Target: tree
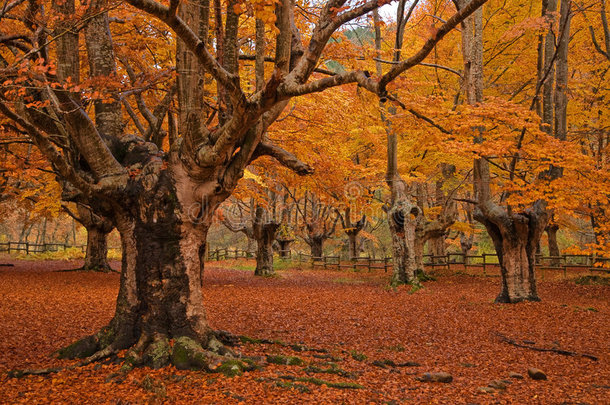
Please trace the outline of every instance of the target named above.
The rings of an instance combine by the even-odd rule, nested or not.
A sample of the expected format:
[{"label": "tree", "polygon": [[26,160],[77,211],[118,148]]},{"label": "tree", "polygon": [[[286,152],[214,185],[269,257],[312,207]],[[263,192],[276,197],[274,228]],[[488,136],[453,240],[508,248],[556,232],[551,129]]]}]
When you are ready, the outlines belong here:
[{"label": "tree", "polygon": [[112,220],[100,212],[96,212],[90,207],[81,204],[77,204],[75,213],[66,206],[62,208],[75,220],[85,227],[87,234],[87,242],[83,266],[78,270],[108,272],[113,271],[108,261],[108,247],[107,242],[108,234],[115,228]]},{"label": "tree", "polygon": [[[312,9],[319,16],[308,32],[300,32],[295,24],[292,1],[283,0],[275,4],[259,3],[253,10],[256,17],[255,45],[256,61],[254,80],[249,80],[239,68],[240,47],[245,34],[240,28],[240,18],[252,22],[244,13],[249,5],[231,0],[223,12],[217,0],[212,8],[208,0],[182,4],[173,0],[167,5],[150,0],[128,0],[130,4],[163,22],[193,56],[193,63],[205,73],[205,78],[216,82],[218,103],[214,109],[199,105],[204,85],[186,86],[197,91],[188,93],[178,86],[179,110],[185,120],[178,125],[179,136],[166,154],[154,144],[138,137],[124,135],[119,112],[120,105],[111,91],[107,100],[95,100],[93,118],[84,107],[79,88],[57,80],[50,58],[56,58],[56,68],[72,67],[78,59],[78,48],[72,43],[80,24],[87,26],[85,38],[91,75],[113,75],[116,67],[106,2],[91,2],[82,10],[84,18],[74,18],[74,5],[68,0],[59,7],[58,29],[65,22],[72,28],[49,43],[39,35],[36,21],[44,21],[41,9],[14,8],[17,38],[5,39],[3,43],[18,52],[3,72],[3,98],[0,102],[0,112],[25,131],[63,179],[89,198],[99,198],[111,207],[123,248],[121,285],[115,314],[109,325],[97,333],[74,344],[62,352],[66,357],[89,356],[86,361],[91,362],[128,347],[127,362],[132,365],[147,364],[157,367],[170,363],[180,367],[214,369],[227,353],[206,320],[201,289],[206,235],[216,208],[232,193],[248,164],[260,156],[269,155],[302,175],[311,173],[312,169],[266,137],[266,131],[277,118],[291,98],[345,84],[356,83],[375,94],[386,97],[387,87],[396,77],[423,60],[444,35],[486,1],[474,0],[446,22],[424,44],[416,54],[398,63],[377,81],[361,70],[351,70],[319,78],[313,75],[331,36],[345,24],[379,7],[377,0],[354,4],[332,0]],[[10,81],[18,78],[29,85],[29,97],[54,113],[59,121],[50,128],[36,118],[36,108],[21,104]],[[276,42],[273,73],[265,76],[264,61],[271,38]],[[67,148],[55,137],[58,126],[82,159],[70,159]],[[255,91],[247,95],[242,86],[255,83]],[[275,20],[275,28],[263,23]],[[47,51],[56,44],[56,53]]]},{"label": "tree", "polygon": [[[548,223],[549,215],[545,199],[538,199],[530,206],[521,211],[514,210],[510,204],[503,206],[496,203],[493,199],[491,188],[490,165],[489,161],[484,155],[475,159],[473,173],[474,190],[476,203],[473,217],[484,225],[493,242],[499,259],[502,278],[502,289],[495,301],[511,303],[527,300],[534,301],[539,300],[536,287],[535,268],[535,257],[537,244]],[[463,22],[462,47],[464,62],[464,73],[467,101],[471,105],[480,105],[483,101],[483,30],[482,9],[480,9]],[[514,176],[515,167],[520,157],[520,150],[526,130],[525,126],[520,135],[516,152],[510,166],[512,180]],[[546,77],[552,70],[548,65],[538,81],[535,98],[532,106],[534,108],[538,92],[542,86]],[[484,128],[473,127],[475,144],[484,141]],[[564,19],[560,33],[568,38],[569,26]],[[549,181],[558,176],[550,173],[544,180]],[[466,2],[457,2],[460,7],[465,6]]]},{"label": "tree", "polygon": [[296,208],[305,226],[305,234],[303,239],[310,248],[310,256],[318,258],[323,256],[325,241],[334,235],[339,215],[333,215],[335,211],[332,206],[324,204],[318,196],[314,192],[305,191],[303,197],[298,201],[293,193],[292,197],[295,201]]}]

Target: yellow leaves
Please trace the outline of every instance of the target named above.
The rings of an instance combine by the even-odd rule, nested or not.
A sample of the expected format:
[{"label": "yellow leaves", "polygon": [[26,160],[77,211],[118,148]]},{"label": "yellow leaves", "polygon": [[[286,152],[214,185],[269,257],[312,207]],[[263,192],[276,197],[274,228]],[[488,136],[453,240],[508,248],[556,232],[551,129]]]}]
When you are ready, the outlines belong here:
[{"label": "yellow leaves", "polygon": [[245,169],[243,178],[247,180],[251,180],[261,185],[264,185],[264,183],[260,176],[257,175],[251,172],[250,170],[246,169]]}]

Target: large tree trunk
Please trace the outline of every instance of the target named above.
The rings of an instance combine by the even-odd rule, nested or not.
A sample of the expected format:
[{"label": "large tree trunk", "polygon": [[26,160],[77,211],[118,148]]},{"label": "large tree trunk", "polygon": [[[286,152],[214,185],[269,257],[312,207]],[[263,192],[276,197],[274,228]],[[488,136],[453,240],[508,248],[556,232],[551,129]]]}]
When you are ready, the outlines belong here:
[{"label": "large tree trunk", "polygon": [[354,260],[355,258],[359,257],[358,246],[357,234],[353,232],[349,232],[351,233],[348,233],[348,256],[350,260]]},{"label": "large tree trunk", "polygon": [[[171,363],[180,368],[200,368],[213,371],[219,365],[227,351],[217,339],[208,324],[204,308],[202,291],[203,263],[206,237],[215,207],[225,198],[227,193],[205,193],[195,191],[213,189],[209,187],[199,187],[190,180],[179,164],[174,164],[173,169],[163,170],[150,164],[143,169],[144,174],[130,185],[127,193],[134,200],[114,202],[116,225],[121,235],[123,254],[121,280],[115,315],[108,325],[96,334],[81,340],[59,352],[61,357],[89,357],[87,361],[97,360],[120,350],[129,348],[125,364],[161,367]],[[174,342],[172,347],[169,342],[172,338]]]},{"label": "large tree trunk", "polygon": [[500,265],[502,280],[502,288],[500,294],[496,297],[496,302],[513,303],[524,301],[539,301],[536,288],[535,265],[536,246],[548,222],[548,216],[544,202],[538,201],[530,208],[521,213],[515,213],[511,214],[497,206],[490,210],[478,209],[475,213],[475,219],[484,224],[494,244]]},{"label": "large tree trunk", "polygon": [[255,274],[257,276],[270,276],[274,274],[273,259],[273,250],[272,246],[273,242],[273,236],[270,231],[266,231],[261,239],[256,239],[257,245],[256,265]]},{"label": "large tree trunk", "polygon": [[109,218],[98,212],[95,212],[89,207],[79,204],[77,206],[77,213],[69,213],[75,218],[84,226],[87,231],[87,244],[84,265],[80,270],[109,272],[112,271],[107,259],[108,250],[107,245],[107,237],[114,227],[113,223]]},{"label": "large tree trunk", "polygon": [[464,264],[465,263],[467,263],[467,256],[472,248],[473,246],[474,238],[473,234],[460,233],[460,245],[463,257]]},{"label": "large tree trunk", "polygon": [[[501,291],[495,302],[513,303],[526,300],[539,301],[536,289],[535,269],[535,258],[536,246],[548,221],[548,214],[546,210],[546,204],[542,201],[535,202],[532,207],[520,212],[514,212],[509,208],[501,206],[492,200],[490,168],[488,161],[478,157],[474,162],[473,179],[476,203],[474,218],[485,226],[494,244],[500,265],[502,281]],[[468,104],[475,105],[483,101],[483,14],[481,8],[463,22],[462,37],[464,68]],[[477,128],[473,128],[474,142],[481,142],[484,134]],[[460,7],[465,6],[465,0],[459,0]]]}]

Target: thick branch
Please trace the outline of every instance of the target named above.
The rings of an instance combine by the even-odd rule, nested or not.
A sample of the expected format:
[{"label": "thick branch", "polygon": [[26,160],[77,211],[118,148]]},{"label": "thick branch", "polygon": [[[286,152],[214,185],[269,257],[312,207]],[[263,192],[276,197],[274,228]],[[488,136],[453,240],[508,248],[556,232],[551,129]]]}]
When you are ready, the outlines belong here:
[{"label": "thick branch", "polygon": [[307,164],[298,159],[296,156],[289,152],[270,142],[261,142],[256,149],[255,154],[257,156],[261,156],[265,155],[270,156],[277,160],[282,165],[292,170],[299,175],[308,175],[313,174],[313,168]]}]

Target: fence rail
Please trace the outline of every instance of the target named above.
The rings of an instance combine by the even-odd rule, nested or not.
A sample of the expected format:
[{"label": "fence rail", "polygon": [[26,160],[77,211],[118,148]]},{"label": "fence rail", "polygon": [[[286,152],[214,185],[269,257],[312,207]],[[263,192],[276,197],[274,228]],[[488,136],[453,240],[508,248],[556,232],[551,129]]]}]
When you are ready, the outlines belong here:
[{"label": "fence rail", "polygon": [[[84,253],[86,250],[86,245],[74,245],[58,243],[45,243],[41,244],[26,242],[0,242],[0,253],[18,253],[22,252],[27,255],[37,253],[65,251],[72,248],[77,249]],[[115,250],[121,248],[108,247],[109,250]]]},{"label": "fence rail", "polygon": [[[335,269],[361,269],[390,271],[393,265],[391,257],[376,258],[368,256],[349,259],[343,258],[339,255],[326,255],[318,257],[314,257],[309,254],[287,250],[278,252],[282,258],[296,259],[299,264],[308,263],[312,268]],[[594,255],[563,254],[559,256],[548,256],[536,255],[537,268],[543,270],[562,270],[567,277],[567,270],[580,268],[596,272],[610,273],[610,258],[601,257]],[[424,254],[424,265],[428,267],[443,267],[449,270],[455,269],[482,268],[483,273],[487,275],[487,270],[498,266],[498,259],[496,254],[466,255],[462,253],[449,253],[445,255]],[[25,242],[0,242],[0,252],[13,253],[25,252],[25,254],[64,251],[70,248],[75,248],[85,252],[87,245],[73,245],[57,243],[48,243],[40,244]],[[255,258],[255,252],[234,248],[216,248],[207,252],[207,261],[248,258]]]},{"label": "fence rail", "polygon": [[0,242],[0,252],[12,253],[25,252],[25,254],[51,252],[64,251],[70,248],[75,248],[79,249],[84,253],[86,249],[86,245],[72,245],[57,243],[45,243],[41,244],[26,242]]},{"label": "fence rail", "polygon": [[[284,257],[289,257],[301,264],[309,264],[312,269],[318,268],[327,269],[351,269],[356,270],[365,269],[369,271],[378,270],[390,271],[393,266],[392,257],[376,258],[368,256],[350,259],[335,255],[327,255],[315,257],[305,252],[282,252]],[[461,253],[449,253],[445,255],[436,255],[428,254],[424,255],[424,266],[433,268],[442,267],[448,270],[462,270],[466,271],[470,268],[481,268],[485,276],[488,270],[496,269],[499,264],[496,253],[484,253],[480,255],[465,255]],[[536,256],[537,269],[543,270],[562,270],[567,277],[567,270],[580,268],[596,272],[610,273],[610,259],[591,255],[564,254],[559,256],[546,256],[540,255]],[[251,258],[255,257],[255,252],[237,249],[217,248],[208,252],[208,260],[223,260],[228,259]]]}]

